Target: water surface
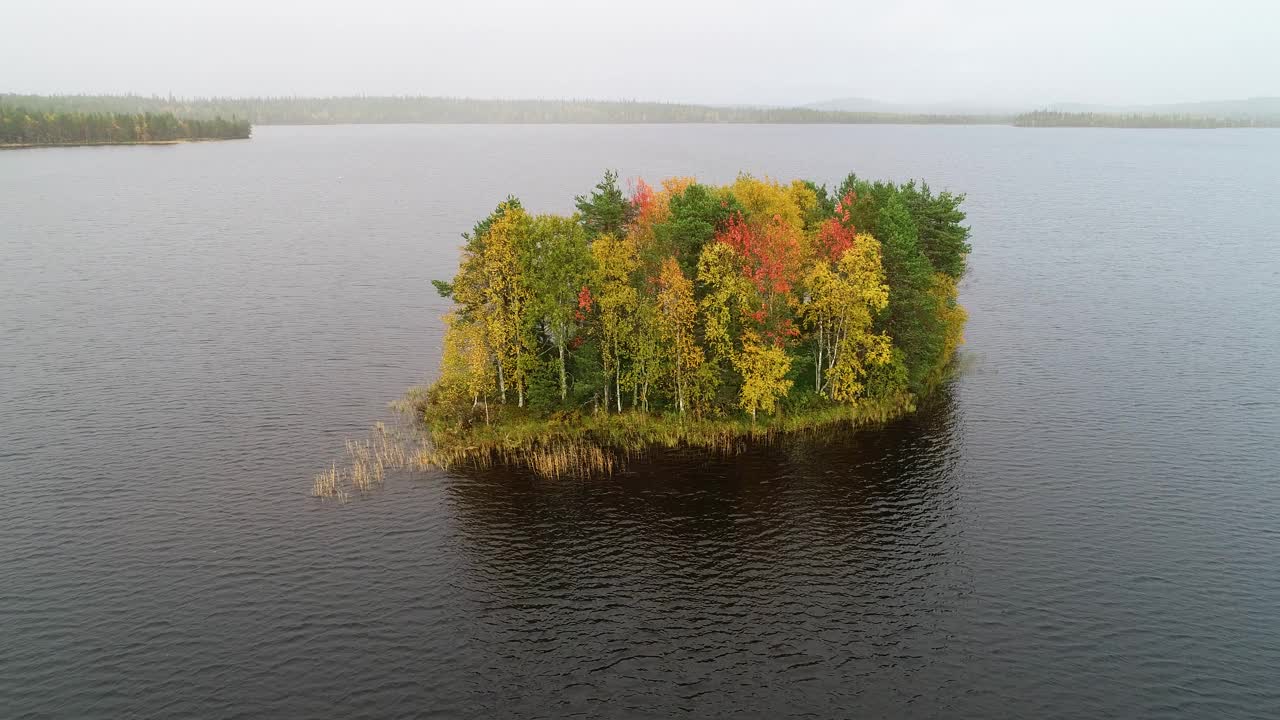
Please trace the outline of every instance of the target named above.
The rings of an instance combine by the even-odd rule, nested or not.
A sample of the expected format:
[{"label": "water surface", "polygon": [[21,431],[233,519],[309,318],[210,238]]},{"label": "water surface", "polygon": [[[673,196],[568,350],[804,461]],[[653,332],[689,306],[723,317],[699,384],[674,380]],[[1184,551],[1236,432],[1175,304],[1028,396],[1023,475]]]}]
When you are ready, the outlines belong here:
[{"label": "water surface", "polygon": [[[154,147],[59,148],[0,153],[0,716],[7,717],[781,717],[785,716],[1274,717],[1280,714],[1280,484],[1280,277],[1279,132],[868,126],[360,126],[256,129],[253,141]],[[427,281],[452,275],[461,234],[509,192],[534,210],[566,212],[607,166],[652,180],[679,174],[725,183],[741,170],[834,183],[851,169],[868,178],[920,178],[967,193],[975,250],[960,295],[971,316],[961,376],[916,416],[880,430],[761,448],[728,462],[673,455],[606,482],[546,482],[507,472],[392,476],[384,490],[343,506],[310,499],[310,474],[386,412],[385,403],[435,371],[444,306]]]}]

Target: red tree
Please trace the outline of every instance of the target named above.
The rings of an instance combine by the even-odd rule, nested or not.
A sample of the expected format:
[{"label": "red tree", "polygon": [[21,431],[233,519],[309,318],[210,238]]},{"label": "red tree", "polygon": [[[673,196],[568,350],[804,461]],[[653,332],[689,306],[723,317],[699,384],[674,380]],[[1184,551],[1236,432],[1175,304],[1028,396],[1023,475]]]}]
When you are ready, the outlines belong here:
[{"label": "red tree", "polygon": [[634,209],[634,222],[636,226],[643,227],[652,223],[655,210],[657,195],[653,188],[642,179],[637,179],[632,190],[631,202]]},{"label": "red tree", "polygon": [[742,274],[749,279],[759,295],[760,305],[755,311],[747,313],[745,320],[754,324],[762,336],[780,345],[799,333],[787,315],[786,295],[791,292],[800,261],[800,242],[795,230],[776,217],[772,221],[759,225],[751,225],[739,215],[733,215],[724,230],[716,236],[716,240],[733,248],[742,262]]},{"label": "red tree", "polygon": [[820,227],[818,235],[818,249],[831,261],[838,261],[845,252],[854,245],[857,232],[852,223],[851,210],[857,199],[856,193],[849,192],[835,205],[835,217],[827,219]]},{"label": "red tree", "polygon": [[800,245],[794,230],[777,218],[761,227],[753,227],[742,219],[741,215],[733,215],[724,229],[715,239],[732,247],[743,260],[743,274],[752,281],[762,295],[784,294],[790,291],[793,275],[798,264]]}]

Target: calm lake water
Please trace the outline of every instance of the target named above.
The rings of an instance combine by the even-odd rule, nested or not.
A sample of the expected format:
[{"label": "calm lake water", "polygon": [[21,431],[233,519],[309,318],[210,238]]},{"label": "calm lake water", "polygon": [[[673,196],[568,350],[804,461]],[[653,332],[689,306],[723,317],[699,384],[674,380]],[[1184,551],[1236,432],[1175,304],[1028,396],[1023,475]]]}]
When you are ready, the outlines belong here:
[{"label": "calm lake water", "polygon": [[[1280,132],[869,126],[364,126],[257,129],[252,141],[158,147],[47,149],[0,153],[0,717],[747,717],[952,716],[989,717],[1280,717]],[[536,211],[565,211],[609,167],[652,180],[678,173],[724,183],[741,170],[834,183],[851,169],[869,178],[920,178],[968,194],[974,251],[961,296],[971,315],[961,376],[916,416],[887,428],[758,450],[727,463],[675,456],[609,480],[553,483],[509,473],[394,475],[383,490],[343,506],[309,498],[311,475],[386,412],[385,403],[435,372],[444,306],[427,281],[452,275],[462,232],[510,192]]]}]

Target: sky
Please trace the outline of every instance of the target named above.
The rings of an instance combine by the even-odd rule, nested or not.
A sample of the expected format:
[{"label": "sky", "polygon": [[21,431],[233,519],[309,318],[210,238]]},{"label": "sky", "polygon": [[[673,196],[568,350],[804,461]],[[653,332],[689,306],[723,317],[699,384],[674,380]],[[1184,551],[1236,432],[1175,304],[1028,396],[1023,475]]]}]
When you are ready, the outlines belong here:
[{"label": "sky", "polygon": [[1280,3],[1275,0],[1056,0],[901,0],[632,0],[624,3],[607,0],[306,0],[34,0],[8,3],[0,15],[0,93],[136,93],[186,96],[400,94],[482,97],[629,99],[703,103],[796,105],[844,96],[903,103],[962,103],[1023,106],[1063,102],[1133,104],[1231,99],[1280,94]]}]

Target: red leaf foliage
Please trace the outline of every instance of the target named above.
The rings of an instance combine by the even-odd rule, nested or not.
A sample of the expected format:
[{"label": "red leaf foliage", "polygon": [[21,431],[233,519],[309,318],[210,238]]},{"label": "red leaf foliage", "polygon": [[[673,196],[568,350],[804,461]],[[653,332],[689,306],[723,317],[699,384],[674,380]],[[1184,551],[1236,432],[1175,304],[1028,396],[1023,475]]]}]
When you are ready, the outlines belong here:
[{"label": "red leaf foliage", "polygon": [[839,200],[835,207],[836,216],[846,225],[850,225],[852,221],[851,218],[851,210],[857,200],[856,192],[850,191]]},{"label": "red leaf foliage", "polygon": [[580,322],[584,321],[593,308],[593,299],[589,287],[585,285],[582,287],[578,296],[578,306],[574,313],[574,317],[576,321]]},{"label": "red leaf foliage", "polygon": [[743,220],[740,215],[733,215],[724,230],[716,236],[716,240],[732,247],[743,260],[743,274],[753,282],[760,293],[784,294],[790,291],[792,278],[790,276],[799,256],[799,243],[794,231],[776,218],[761,228],[754,228]]},{"label": "red leaf foliage", "polygon": [[635,210],[634,221],[636,225],[643,226],[651,223],[656,203],[657,195],[653,188],[642,179],[637,179],[632,190],[631,202]]},{"label": "red leaf foliage", "polygon": [[821,224],[818,235],[818,247],[829,260],[838,261],[844,253],[854,245],[857,231],[852,224],[851,210],[857,200],[856,193],[850,192],[841,198],[835,207],[835,217],[828,219]]},{"label": "red leaf foliage", "polygon": [[827,258],[833,261],[837,260],[850,248],[854,245],[856,232],[852,227],[847,227],[834,217],[823,222],[818,232],[818,245]]}]

